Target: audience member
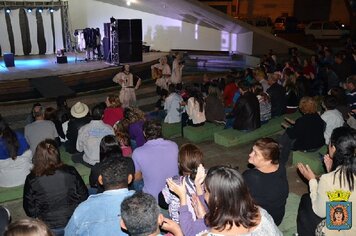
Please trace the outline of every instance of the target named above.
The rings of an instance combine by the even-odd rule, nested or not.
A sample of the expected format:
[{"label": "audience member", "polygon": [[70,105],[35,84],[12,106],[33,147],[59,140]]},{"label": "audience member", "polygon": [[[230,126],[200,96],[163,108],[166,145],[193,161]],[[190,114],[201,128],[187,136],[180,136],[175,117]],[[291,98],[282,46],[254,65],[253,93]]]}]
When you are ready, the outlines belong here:
[{"label": "audience member", "polygon": [[88,164],[92,166],[100,160],[99,155],[99,150],[100,142],[103,137],[107,135],[115,135],[112,127],[106,124],[102,121],[104,110],[103,106],[97,105],[92,109],[92,120],[87,124],[81,127],[78,132],[78,136],[76,146],[78,152],[84,152],[83,156],[79,155],[72,156],[73,162],[77,163],[81,163],[86,165]]},{"label": "audience member", "polygon": [[[122,153],[121,148],[115,135],[108,135],[104,137],[103,137],[100,143],[100,162],[96,163],[91,169],[91,171],[89,177],[89,181],[90,185],[92,188],[96,188],[98,193],[100,193],[104,191],[102,184],[100,184],[98,180],[102,163],[107,159],[113,158],[118,159],[122,159],[123,157]],[[131,158],[125,158],[128,163],[128,170],[130,175],[134,176],[135,172],[135,169],[133,161]]]},{"label": "audience member", "polygon": [[164,121],[166,123],[170,123],[168,124],[175,123],[179,123],[181,122],[182,112],[181,102],[183,101],[182,97],[176,92],[176,88],[175,84],[170,84],[168,87],[169,93],[168,97],[165,99],[164,106],[164,110],[166,111],[166,115]]},{"label": "audience member", "polygon": [[243,174],[244,179],[247,186],[254,201],[271,215],[276,225],[280,225],[284,216],[286,201],[289,193],[287,176],[285,166],[279,163],[279,144],[271,138],[261,138],[256,141],[253,146],[248,161],[250,164],[255,165],[253,169],[246,170]]},{"label": "audience member", "polygon": [[208,91],[208,95],[205,100],[205,116],[207,121],[210,122],[219,122],[217,123],[225,122],[225,116],[224,105],[222,97],[222,93],[216,84],[211,84],[209,87]]},{"label": "audience member", "polygon": [[29,124],[35,121],[35,119],[34,115],[33,115],[35,107],[37,109],[36,107],[40,107],[43,106],[39,103],[34,103],[31,110],[30,114],[28,114],[28,116],[26,118],[26,124]]},{"label": "audience member", "polygon": [[8,209],[2,206],[0,206],[0,235],[3,235],[5,231],[6,228],[11,221],[11,215]]},{"label": "audience member", "polygon": [[160,191],[164,188],[166,179],[173,176],[178,175],[178,145],[172,141],[164,140],[162,136],[161,124],[153,121],[146,121],[144,125],[144,132],[147,142],[141,147],[136,148],[133,153],[132,157],[135,164],[135,168],[136,172],[135,177],[135,181],[143,179],[144,183],[143,191],[151,194],[157,199]]},{"label": "audience member", "polygon": [[348,77],[346,81],[346,88],[348,92],[347,93],[347,100],[349,107],[350,111],[356,113],[356,75],[354,75],[349,77]]},{"label": "audience member", "polygon": [[206,120],[205,113],[205,103],[203,95],[197,88],[192,88],[190,91],[190,96],[186,104],[182,103],[186,105],[185,108],[186,112],[187,113],[182,115],[182,122],[183,126],[188,125],[196,127],[204,125]]},{"label": "audience member", "polygon": [[19,132],[14,132],[0,115],[0,187],[11,187],[18,186],[24,184],[27,174],[29,174],[32,166],[32,153],[29,149],[29,145],[28,145],[24,136]]},{"label": "audience member", "polygon": [[178,224],[168,218],[164,218],[162,214],[160,214],[160,210],[153,196],[149,194],[145,193],[137,193],[132,196],[125,199],[121,204],[121,219],[120,224],[123,229],[126,229],[131,236],[153,236],[160,235],[160,229],[171,233],[166,236],[170,235],[177,236],[184,236]]},{"label": "audience member", "polygon": [[290,150],[313,151],[317,150],[325,144],[324,134],[325,126],[325,122],[321,118],[317,111],[317,106],[316,102],[313,98],[309,97],[305,97],[301,99],[299,105],[299,109],[302,114],[302,116],[295,121],[285,118],[285,120],[290,124],[283,123],[282,126],[286,128],[285,133],[280,137],[279,142],[282,147],[280,159],[280,163],[284,165],[288,161]]},{"label": "audience member", "polygon": [[352,75],[352,68],[350,63],[344,58],[344,54],[340,52],[335,55],[335,62],[333,65],[333,70],[341,83],[344,83],[348,77]]},{"label": "audience member", "polygon": [[103,118],[103,122],[108,125],[113,126],[118,122],[124,118],[124,110],[121,106],[121,104],[119,96],[112,94],[107,97],[105,102],[107,107],[106,108],[104,111]]},{"label": "audience member", "polygon": [[128,132],[128,128],[129,124],[128,125],[128,120],[122,120],[122,121],[115,125],[114,128],[115,134],[119,143],[122,153],[123,156],[126,157],[131,157],[132,155],[132,151],[130,139],[130,136]]},{"label": "audience member", "polygon": [[252,91],[257,98],[259,102],[260,112],[260,117],[261,125],[267,123],[271,118],[271,105],[270,98],[267,93],[264,92],[263,89],[262,85],[259,83],[254,83],[252,86]]},{"label": "audience member", "polygon": [[[173,176],[171,180],[178,184],[185,182],[187,192],[186,200],[188,208],[192,215],[192,220],[196,220],[197,218],[193,209],[190,196],[196,194],[195,183],[195,179],[199,165],[201,165],[203,161],[203,154],[201,150],[197,146],[193,144],[188,143],[184,144],[180,147],[178,160],[179,168],[179,176]],[[171,219],[178,223],[179,223],[179,214],[178,210],[180,206],[180,199],[173,193],[169,189],[167,184],[162,191],[165,203],[169,205],[169,212]]]},{"label": "audience member", "polygon": [[330,95],[326,95],[323,100],[322,105],[322,106],[325,110],[325,111],[321,116],[321,117],[324,121],[326,125],[326,127],[324,133],[325,144],[328,145],[332,132],[335,128],[340,127],[344,125],[344,120],[341,113],[336,109],[338,103],[335,97],[334,97]]},{"label": "audience member", "polygon": [[59,120],[61,124],[62,124],[70,119],[70,110],[67,103],[66,98],[62,96],[58,96],[56,100],[57,108],[56,107],[57,120]]},{"label": "audience member", "polygon": [[26,140],[29,145],[32,152],[33,153],[34,153],[37,146],[40,142],[46,139],[53,139],[57,141],[57,143],[59,143],[59,139],[57,131],[55,125],[52,121],[46,120],[44,118],[44,108],[41,106],[36,106],[33,110],[33,115],[35,119],[35,121],[25,126],[24,133]]},{"label": "audience member", "polygon": [[88,199],[80,204],[75,210],[65,229],[65,235],[71,236],[78,235],[96,236],[103,235],[107,236],[112,235],[128,235],[122,231],[118,223],[118,215],[120,215],[120,205],[125,198],[132,195],[133,191],[128,190],[128,185],[133,179],[133,175],[129,173],[128,158],[107,157],[100,165],[100,174],[98,178],[99,183],[104,186],[105,192],[94,195],[90,195]]},{"label": "audience member", "polygon": [[241,96],[238,100],[234,107],[233,112],[232,110],[231,115],[234,119],[233,128],[238,130],[251,131],[259,128],[261,124],[260,119],[260,109],[259,102],[256,96],[251,92],[250,93],[250,88],[249,84],[245,81],[240,81],[238,85]]},{"label": "audience member", "polygon": [[47,120],[52,121],[54,124],[57,132],[61,141],[66,139],[66,137],[64,133],[61,121],[58,118],[57,111],[55,108],[51,107],[47,107],[45,110],[44,115],[44,119]]},{"label": "audience member", "polygon": [[348,104],[347,97],[346,93],[344,88],[340,87],[334,87],[327,93],[329,94],[336,98],[338,104],[336,108],[342,115],[344,120],[347,120],[349,116],[350,108]]},{"label": "audience member", "polygon": [[63,230],[75,209],[78,205],[88,197],[88,191],[81,177],[74,167],[63,164],[60,158],[60,154],[55,142],[53,140],[47,139],[38,144],[33,157],[33,168],[27,177],[25,183],[23,197],[23,207],[27,216],[43,220],[56,234],[61,235]]},{"label": "audience member", "polygon": [[137,108],[126,108],[124,112],[124,114],[126,121],[124,122],[128,122],[128,131],[130,138],[131,145],[132,149],[134,149],[138,147],[141,147],[146,141],[143,131],[143,125],[145,121],[145,116],[144,112]]},{"label": "audience member", "polygon": [[9,225],[3,236],[53,236],[55,235],[48,227],[44,222],[38,219],[22,219],[14,222]]},{"label": "audience member", "polygon": [[235,94],[238,90],[238,88],[237,84],[239,81],[239,79],[231,76],[228,76],[227,80],[227,84],[224,89],[223,94],[224,103],[225,107],[230,107],[232,106],[233,98]]},{"label": "audience member", "polygon": [[272,117],[279,116],[283,115],[285,113],[286,109],[286,98],[285,96],[286,92],[284,87],[278,83],[278,81],[280,77],[277,73],[274,73],[269,76],[268,82],[270,86],[266,91],[269,96],[270,96],[271,102],[271,113]]},{"label": "audience member", "polygon": [[68,125],[67,134],[66,132],[67,141],[65,144],[65,148],[68,153],[73,154],[77,152],[76,148],[76,144],[78,136],[78,132],[81,127],[87,124],[91,121],[91,117],[88,115],[89,111],[89,109],[87,105],[81,102],[77,102],[76,104],[71,107],[71,115],[73,117],[69,120]]},{"label": "audience member", "polygon": [[[324,156],[324,163],[328,173],[322,175],[318,181],[315,175],[308,165],[298,164],[298,169],[308,182],[310,193],[304,194],[301,199],[299,206],[297,220],[297,228],[299,235],[315,235],[317,226],[326,216],[326,206],[329,201],[327,193],[339,190],[350,192],[349,202],[356,202],[355,186],[356,172],[356,160],[355,156],[356,144],[356,134],[355,130],[347,127],[340,127],[333,130],[328,148],[328,154]],[[321,223],[322,232],[326,235],[356,235],[356,228],[354,227],[346,231],[341,231],[331,230],[325,227],[325,222]],[[356,218],[352,216],[352,222],[350,225],[356,225]],[[322,235],[320,231],[317,235]]]},{"label": "audience member", "polygon": [[266,74],[263,70],[259,69],[255,71],[255,77],[256,81],[260,83],[263,88],[263,92],[266,92],[267,90],[270,86],[268,83],[269,82],[265,79],[267,78]]}]

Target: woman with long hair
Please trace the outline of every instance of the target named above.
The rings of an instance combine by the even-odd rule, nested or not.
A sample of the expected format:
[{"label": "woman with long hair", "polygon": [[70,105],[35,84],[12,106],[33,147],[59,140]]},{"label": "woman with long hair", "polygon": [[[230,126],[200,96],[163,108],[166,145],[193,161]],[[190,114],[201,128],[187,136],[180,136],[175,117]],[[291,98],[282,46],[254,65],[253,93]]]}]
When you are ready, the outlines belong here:
[{"label": "woman with long hair", "polygon": [[[188,100],[185,109],[186,107],[186,112],[188,116],[187,124],[196,127],[204,125],[206,120],[205,113],[205,101],[202,93],[196,88],[192,88],[189,92],[190,96]],[[182,121],[183,123],[183,119],[182,117]]]},{"label": "woman with long hair", "polygon": [[[297,221],[297,227],[299,235],[314,235],[316,227],[326,216],[326,202],[329,202],[327,192],[332,192],[336,190],[349,191],[350,193],[349,202],[356,202],[355,186],[356,178],[356,132],[354,129],[347,127],[340,127],[335,129],[332,133],[328,147],[328,153],[324,157],[324,163],[328,173],[322,175],[318,182],[315,175],[308,165],[298,164],[298,169],[308,182],[310,193],[303,195],[299,207]],[[325,227],[320,227],[325,235],[336,235],[335,231],[329,230]],[[353,227],[347,231],[347,235],[356,235],[356,228]],[[356,225],[356,218],[352,216],[352,225]]]},{"label": "woman with long hair", "polygon": [[[187,220],[183,221],[184,218],[189,218],[186,212],[181,212],[180,223],[182,230],[187,236],[194,235],[214,236],[227,235],[243,235],[266,236],[280,236],[282,234],[275,224],[272,217],[262,208],[256,205],[250,194],[242,176],[236,169],[225,166],[217,166],[209,169],[204,181],[204,172],[198,171],[196,184],[197,190],[204,183],[205,192],[204,197],[208,207],[207,212],[204,208],[201,198],[193,198],[193,206],[200,220],[194,222]],[[168,184],[171,190],[180,197],[184,199],[186,189],[185,184],[179,185],[169,180]],[[205,229],[199,233],[198,229]]]},{"label": "woman with long hair", "polygon": [[43,220],[53,231],[59,235],[63,234],[63,230],[75,209],[80,203],[87,199],[88,195],[88,191],[85,184],[77,171],[74,167],[64,164],[61,160],[59,151],[55,141],[50,139],[46,139],[38,144],[33,157],[33,167],[25,182],[23,198],[23,206],[27,216]]},{"label": "woman with long hair", "polygon": [[143,131],[143,125],[145,121],[145,113],[139,109],[137,108],[126,108],[124,112],[124,116],[126,121],[123,121],[128,123],[128,132],[130,136],[132,149],[134,149],[143,145],[146,141]]},{"label": "woman with long hair", "polygon": [[272,217],[277,226],[281,223],[285,212],[285,206],[289,191],[285,166],[279,164],[279,146],[277,142],[271,138],[261,138],[256,141],[253,146],[248,161],[250,164],[254,165],[254,168],[246,170],[243,174],[244,179],[248,187],[252,197],[258,205],[265,209]]},{"label": "woman with long hair", "polygon": [[261,83],[259,82],[257,82],[252,85],[252,91],[256,96],[259,102],[260,112],[260,118],[261,124],[264,124],[268,122],[271,118],[271,100],[268,94],[263,91],[263,87]]},{"label": "woman with long hair", "polygon": [[219,122],[217,123],[225,122],[225,110],[221,91],[218,87],[216,83],[211,83],[208,88],[208,95],[205,100],[206,104],[205,111],[206,120],[209,122]]},{"label": "woman with long hair", "polygon": [[29,146],[23,134],[12,130],[0,114],[0,187],[11,187],[18,186],[24,184],[27,175],[30,171],[32,165],[31,163],[32,153],[29,149]]}]

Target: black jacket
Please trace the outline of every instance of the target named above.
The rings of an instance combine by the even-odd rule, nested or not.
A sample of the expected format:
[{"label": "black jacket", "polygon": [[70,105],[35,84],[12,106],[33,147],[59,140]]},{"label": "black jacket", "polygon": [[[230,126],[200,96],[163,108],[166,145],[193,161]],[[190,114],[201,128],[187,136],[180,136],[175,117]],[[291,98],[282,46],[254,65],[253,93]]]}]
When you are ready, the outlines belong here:
[{"label": "black jacket", "polygon": [[32,172],[27,176],[24,187],[23,200],[23,207],[28,217],[37,218],[42,220],[51,228],[58,228],[65,227],[77,206],[82,202],[88,198],[88,191],[81,177],[74,167],[65,165],[64,166],[56,170],[53,175],[36,177]]},{"label": "black jacket", "polygon": [[66,147],[66,151],[72,154],[77,152],[76,148],[76,144],[78,136],[78,132],[81,127],[87,124],[91,121],[91,118],[89,117],[85,117],[81,118],[75,118],[71,119],[68,123],[68,127],[66,136],[68,141],[67,141],[65,145]]},{"label": "black jacket", "polygon": [[283,115],[285,113],[286,109],[286,92],[284,87],[276,82],[268,88],[266,92],[270,96],[271,102],[271,113],[272,117],[279,116]]},{"label": "black jacket", "polygon": [[233,128],[239,130],[254,130],[260,127],[260,111],[259,102],[256,96],[250,92],[246,92],[245,94],[240,97],[236,103],[234,108],[232,114],[235,118]]}]

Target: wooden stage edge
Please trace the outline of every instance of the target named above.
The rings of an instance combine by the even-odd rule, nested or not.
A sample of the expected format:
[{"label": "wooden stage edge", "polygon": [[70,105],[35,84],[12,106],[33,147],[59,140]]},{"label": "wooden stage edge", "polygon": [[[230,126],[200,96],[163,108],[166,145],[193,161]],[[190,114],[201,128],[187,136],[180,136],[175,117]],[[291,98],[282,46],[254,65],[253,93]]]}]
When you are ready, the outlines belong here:
[{"label": "wooden stage edge", "polygon": [[[88,71],[84,71],[64,73],[56,76],[66,85],[76,93],[78,93],[106,88],[112,86],[112,78],[121,70],[122,66],[111,66],[106,68],[96,69]],[[22,79],[0,80],[0,102],[6,102],[26,100],[40,98],[43,96],[33,87],[30,80],[33,78]],[[132,73],[139,76],[141,78],[150,78],[150,69],[151,65],[155,64],[162,55],[168,55],[167,51],[166,53],[159,52],[161,53],[150,53],[151,55],[144,57],[144,61],[136,63],[129,63]],[[41,79],[45,79],[49,77],[49,75],[45,73]],[[79,68],[83,64],[77,64]]]}]

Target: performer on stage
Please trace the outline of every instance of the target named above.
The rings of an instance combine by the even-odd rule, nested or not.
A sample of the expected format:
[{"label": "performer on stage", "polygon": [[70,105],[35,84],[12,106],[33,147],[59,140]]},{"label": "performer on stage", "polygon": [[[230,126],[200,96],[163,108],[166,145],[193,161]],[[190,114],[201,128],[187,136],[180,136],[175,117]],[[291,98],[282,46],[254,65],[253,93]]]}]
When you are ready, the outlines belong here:
[{"label": "performer on stage", "polygon": [[157,87],[156,91],[159,96],[160,94],[162,89],[168,90],[168,85],[170,78],[171,74],[171,70],[169,65],[167,63],[167,58],[168,57],[164,56],[159,59],[159,63],[155,64],[151,66],[152,74],[152,78],[155,79],[156,79],[156,83],[155,83]]},{"label": "performer on stage", "polygon": [[130,68],[129,64],[124,66],[124,71],[119,73],[113,78],[113,82],[117,83],[121,85],[121,89],[119,97],[120,97],[120,102],[122,103],[122,107],[124,108],[128,107],[132,107],[136,105],[136,97],[135,90],[137,90],[141,84],[141,80],[140,77],[134,86],[134,78],[132,73],[130,73]]},{"label": "performer on stage", "polygon": [[178,52],[173,56],[175,57],[173,62],[172,64],[172,68],[171,83],[176,84],[174,85],[182,83],[182,70],[184,66],[184,62],[181,60],[181,56]]}]

